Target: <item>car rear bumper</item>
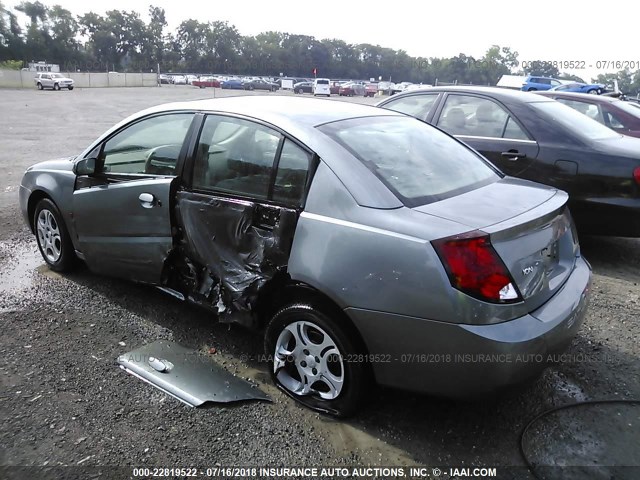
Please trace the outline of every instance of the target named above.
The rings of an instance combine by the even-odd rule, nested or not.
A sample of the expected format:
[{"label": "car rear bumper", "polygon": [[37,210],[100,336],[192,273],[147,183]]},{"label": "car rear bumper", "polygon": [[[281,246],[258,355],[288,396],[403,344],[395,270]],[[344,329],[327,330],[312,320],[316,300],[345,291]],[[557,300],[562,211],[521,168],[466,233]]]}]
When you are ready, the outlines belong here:
[{"label": "car rear bumper", "polygon": [[579,200],[569,202],[571,214],[580,233],[585,233],[597,235],[640,237],[640,198],[632,198],[614,197],[612,198],[598,198]]},{"label": "car rear bumper", "polygon": [[527,315],[510,321],[489,325],[454,324],[361,309],[349,308],[345,310],[361,334],[367,347],[376,380],[381,385],[437,395],[460,398],[493,393],[504,387],[521,383],[538,375],[550,364],[567,359],[560,355],[568,346],[584,319],[591,281],[591,268],[583,258],[578,257],[574,271],[561,289],[544,305]]}]

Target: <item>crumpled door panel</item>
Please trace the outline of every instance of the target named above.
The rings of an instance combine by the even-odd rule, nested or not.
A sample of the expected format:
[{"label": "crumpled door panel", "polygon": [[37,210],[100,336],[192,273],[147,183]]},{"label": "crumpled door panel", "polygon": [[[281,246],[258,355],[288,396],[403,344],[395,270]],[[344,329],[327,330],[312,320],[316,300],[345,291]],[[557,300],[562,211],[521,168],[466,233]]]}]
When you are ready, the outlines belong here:
[{"label": "crumpled door panel", "polygon": [[251,312],[261,288],[278,273],[286,270],[298,216],[298,212],[293,209],[222,197],[182,191],[177,193],[176,218],[182,232],[182,237],[179,241],[180,260],[185,261],[189,287],[188,297],[197,303],[206,303],[218,307],[221,321],[235,321],[252,327],[253,321]]}]

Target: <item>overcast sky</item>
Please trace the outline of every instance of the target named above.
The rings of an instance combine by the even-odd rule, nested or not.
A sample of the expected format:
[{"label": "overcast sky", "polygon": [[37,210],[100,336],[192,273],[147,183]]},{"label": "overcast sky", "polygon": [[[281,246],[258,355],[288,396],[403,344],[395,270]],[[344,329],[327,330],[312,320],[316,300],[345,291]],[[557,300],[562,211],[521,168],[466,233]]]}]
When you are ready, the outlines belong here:
[{"label": "overcast sky", "polygon": [[[138,11],[146,21],[149,3],[164,8],[171,28],[177,27],[182,20],[193,18],[200,21],[227,20],[244,35],[253,35],[270,30],[309,35],[319,38],[338,38],[350,43],[369,43],[407,51],[410,56],[449,57],[461,53],[480,58],[491,45],[509,46],[518,52],[520,61],[545,60],[584,60],[587,70],[569,72],[588,78],[605,72],[596,68],[596,62],[607,60],[635,61],[638,70],[640,61],[640,1],[609,2],[561,1],[533,3],[514,0],[414,2],[351,0],[203,0],[97,0],[90,2],[83,0],[39,0],[47,5],[59,4],[78,15],[90,11],[102,14],[111,9]],[[14,6],[20,2],[4,0],[5,5]]]}]

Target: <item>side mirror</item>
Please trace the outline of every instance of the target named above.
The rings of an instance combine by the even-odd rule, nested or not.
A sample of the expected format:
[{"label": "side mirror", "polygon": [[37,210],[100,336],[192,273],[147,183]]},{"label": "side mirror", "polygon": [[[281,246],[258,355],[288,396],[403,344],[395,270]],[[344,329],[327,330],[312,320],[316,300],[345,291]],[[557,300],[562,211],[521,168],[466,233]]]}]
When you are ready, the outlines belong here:
[{"label": "side mirror", "polygon": [[92,158],[85,158],[79,161],[75,165],[74,170],[75,174],[79,176],[84,175],[91,175],[95,173],[96,169],[96,158],[90,157]]}]

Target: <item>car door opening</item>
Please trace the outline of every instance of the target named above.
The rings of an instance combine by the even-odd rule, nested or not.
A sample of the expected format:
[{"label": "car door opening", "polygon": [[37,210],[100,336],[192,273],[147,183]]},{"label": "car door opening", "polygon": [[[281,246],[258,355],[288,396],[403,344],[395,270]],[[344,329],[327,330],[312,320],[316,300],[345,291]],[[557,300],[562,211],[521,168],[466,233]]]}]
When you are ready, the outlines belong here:
[{"label": "car door opening", "polygon": [[176,248],[169,260],[169,274],[167,286],[185,294],[186,298],[194,303],[217,311],[220,321],[240,323],[248,327],[255,326],[257,321],[252,311],[256,304],[260,290],[278,274],[285,274],[298,216],[296,209],[267,205],[241,200],[183,191],[177,193],[176,208],[176,218],[179,233],[176,242]]}]

